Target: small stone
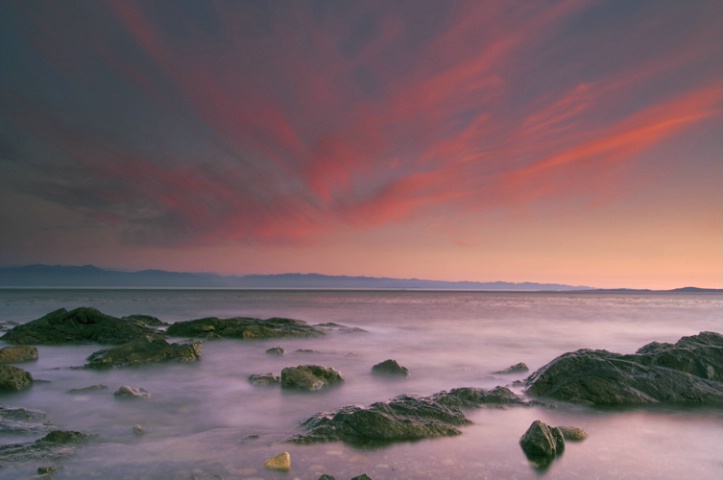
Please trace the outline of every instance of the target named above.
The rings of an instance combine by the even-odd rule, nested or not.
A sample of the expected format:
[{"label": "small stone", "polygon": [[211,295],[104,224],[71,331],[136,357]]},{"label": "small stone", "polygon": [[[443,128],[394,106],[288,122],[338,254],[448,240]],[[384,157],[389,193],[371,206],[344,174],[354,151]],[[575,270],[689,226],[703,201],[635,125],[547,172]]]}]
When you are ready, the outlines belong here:
[{"label": "small stone", "polygon": [[561,432],[564,439],[572,441],[580,441],[585,440],[589,436],[587,432],[582,429],[578,427],[572,426],[558,426],[557,429]]},{"label": "small stone", "polygon": [[118,398],[130,398],[149,399],[151,396],[150,392],[142,388],[123,385],[113,395]]},{"label": "small stone", "polygon": [[54,473],[57,471],[56,467],[52,466],[42,466],[37,468],[37,474],[41,475]]},{"label": "small stone", "polygon": [[264,466],[269,469],[278,470],[282,470],[286,471],[290,470],[291,466],[291,456],[289,452],[282,452],[265,462]]},{"label": "small stone", "polygon": [[266,350],[265,353],[269,355],[283,356],[285,354],[285,350],[281,347],[279,346],[275,346],[277,347],[273,347]]},{"label": "small stone", "polygon": [[145,434],[146,432],[145,428],[141,425],[139,424],[135,424],[137,425],[134,425],[132,430],[135,435],[140,435],[138,436]]}]

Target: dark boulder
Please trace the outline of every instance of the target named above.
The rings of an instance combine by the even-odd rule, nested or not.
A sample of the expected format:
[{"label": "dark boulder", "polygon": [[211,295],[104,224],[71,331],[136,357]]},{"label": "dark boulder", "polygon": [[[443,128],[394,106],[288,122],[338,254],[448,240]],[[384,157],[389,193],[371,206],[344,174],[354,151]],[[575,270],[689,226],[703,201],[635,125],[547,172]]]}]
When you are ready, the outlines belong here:
[{"label": "dark boulder", "polygon": [[33,379],[31,374],[17,367],[6,365],[0,365],[0,392],[17,391],[23,390],[31,386],[33,382]]},{"label": "dark boulder", "polygon": [[565,442],[561,431],[555,427],[551,427],[537,419],[532,423],[528,429],[522,436],[520,440],[521,447],[530,460],[544,464],[548,463],[548,461],[561,454],[564,450],[565,446]]},{"label": "dark boulder", "polygon": [[323,331],[312,326],[303,321],[299,320],[280,318],[273,318],[265,320],[240,317],[221,319],[214,317],[209,317],[195,320],[173,323],[167,330],[168,335],[186,337],[206,337],[248,339],[279,338],[288,337],[312,337],[325,335]]},{"label": "dark boulder", "polygon": [[160,338],[140,338],[117,347],[101,350],[93,353],[87,358],[86,367],[95,369],[138,366],[153,363],[170,361],[189,362],[194,362],[200,359],[202,352],[202,343],[184,344],[171,344]]},{"label": "dark boulder", "polygon": [[332,385],[340,383],[344,381],[342,374],[337,370],[330,367],[315,365],[300,365],[296,367],[290,367],[284,368],[281,372],[280,381],[283,388],[304,390],[309,391],[316,391]]},{"label": "dark boulder", "polygon": [[371,371],[376,375],[391,377],[405,377],[409,376],[409,372],[407,368],[400,365],[397,361],[392,359],[389,359],[377,364],[372,367]]},{"label": "dark boulder", "polygon": [[291,440],[297,443],[307,443],[326,442],[340,440],[357,444],[383,442],[416,440],[426,438],[456,435],[462,433],[456,427],[470,423],[460,409],[443,405],[428,398],[417,398],[409,396],[400,396],[388,402],[378,402],[366,407],[347,406],[330,413],[320,413],[309,418],[302,425],[306,429],[305,433],[295,436]]},{"label": "dark boulder", "polygon": [[13,346],[7,346],[0,349],[0,364],[8,364],[25,362],[30,361],[34,361],[38,359],[38,351],[36,347],[27,345],[17,345]]},{"label": "dark boulder", "polygon": [[266,350],[265,353],[269,355],[281,356],[285,355],[285,351],[283,347],[278,346],[274,347],[273,347]]},{"label": "dark boulder", "polygon": [[82,343],[91,342],[105,344],[120,344],[145,336],[161,337],[158,332],[135,321],[130,321],[107,315],[94,308],[82,307],[69,311],[63,308],[49,313],[36,320],[16,326],[3,335],[0,339],[8,343],[21,344],[49,344]]},{"label": "dark boulder", "polygon": [[491,390],[485,390],[480,388],[464,387],[454,389],[448,392],[444,391],[433,395],[432,399],[441,404],[447,406],[461,408],[473,408],[483,406],[527,405],[528,403],[519,397],[506,387],[499,386]]},{"label": "dark boulder", "polygon": [[683,338],[674,345],[656,343],[647,345],[634,354],[623,355],[602,350],[580,350],[562,355],[532,374],[526,381],[528,395],[553,398],[561,401],[598,406],[635,405],[660,403],[673,404],[693,404],[723,406],[723,335],[711,332],[704,332],[698,335]]}]

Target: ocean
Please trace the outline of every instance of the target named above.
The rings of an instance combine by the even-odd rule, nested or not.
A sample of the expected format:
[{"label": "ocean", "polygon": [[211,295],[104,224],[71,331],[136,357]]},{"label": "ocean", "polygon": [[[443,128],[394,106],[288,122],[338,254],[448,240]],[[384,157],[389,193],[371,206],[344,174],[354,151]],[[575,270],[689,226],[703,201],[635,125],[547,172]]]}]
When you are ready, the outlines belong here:
[{"label": "ocean", "polygon": [[[195,364],[168,363],[138,368],[97,371],[77,369],[91,353],[105,347],[96,345],[38,346],[40,360],[19,365],[40,381],[24,392],[0,394],[0,406],[43,410],[56,428],[98,435],[67,458],[9,462],[0,455],[0,479],[33,478],[39,466],[55,466],[54,479],[318,479],[322,472],[345,480],[364,473],[375,479],[535,479],[545,476],[556,479],[723,479],[723,410],[712,408],[661,407],[598,409],[577,406],[482,408],[465,411],[471,423],[457,436],[362,448],[338,442],[301,446],[284,441],[301,430],[300,422],[314,414],[349,405],[364,405],[406,394],[424,396],[452,388],[508,386],[520,394],[523,388],[512,384],[528,375],[493,373],[523,361],[534,371],[563,353],[586,347],[630,354],[651,341],[670,342],[704,331],[723,331],[723,298],[720,294],[666,293],[605,293],[318,290],[61,289],[1,289],[0,294],[0,324],[5,328],[38,318],[58,308],[94,307],[110,315],[148,314],[169,323],[211,316],[288,317],[314,324],[332,322],[365,330],[361,333],[332,333],[321,338],[204,341],[202,360]],[[536,418],[552,425],[576,425],[590,433],[586,441],[568,444],[564,453],[542,472],[532,465],[519,447],[519,438]],[[275,386],[251,385],[248,376],[303,364],[318,364],[340,369],[346,381],[339,387],[312,393],[289,392]],[[411,371],[407,379],[388,380],[371,375],[371,366],[392,358]],[[153,394],[149,400],[120,401],[111,394],[122,385],[140,386]],[[264,462],[283,450],[291,453],[292,467],[288,473],[264,469]],[[45,433],[21,435],[0,431],[0,445],[34,441]],[[106,390],[73,396],[66,391],[98,384],[110,387]],[[264,352],[275,345],[285,348],[285,356],[272,356]],[[133,426],[141,424],[146,434],[134,435]]]}]

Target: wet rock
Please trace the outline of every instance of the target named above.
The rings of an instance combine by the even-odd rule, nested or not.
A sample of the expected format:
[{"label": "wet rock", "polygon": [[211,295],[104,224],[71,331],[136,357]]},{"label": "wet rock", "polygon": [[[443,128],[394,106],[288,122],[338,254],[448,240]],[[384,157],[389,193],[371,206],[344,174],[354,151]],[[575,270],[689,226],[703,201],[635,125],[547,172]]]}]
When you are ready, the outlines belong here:
[{"label": "wet rock", "polygon": [[14,327],[3,335],[0,339],[6,342],[16,344],[58,344],[91,342],[105,344],[121,344],[144,336],[160,337],[159,333],[152,329],[134,322],[117,318],[103,313],[94,308],[82,307],[69,311],[63,308],[49,313],[39,319]]},{"label": "wet rock", "polygon": [[139,424],[137,424],[133,426],[132,431],[136,436],[144,435],[146,432],[145,428],[141,425]]},{"label": "wet rock", "polygon": [[248,377],[249,383],[256,385],[275,385],[280,383],[280,377],[276,376],[269,372],[270,373],[258,374],[253,374]]},{"label": "wet rock", "polygon": [[206,337],[210,334],[223,338],[252,339],[295,337],[312,337],[325,335],[322,330],[309,325],[305,321],[282,318],[273,318],[265,320],[240,317],[221,319],[214,317],[174,323],[167,330],[168,335],[187,337]]},{"label": "wet rock", "polygon": [[532,374],[526,381],[528,395],[552,398],[573,403],[597,406],[655,404],[653,403],[680,404],[723,405],[723,335],[712,332],[703,332],[698,335],[683,338],[674,345],[656,343],[643,346],[637,353],[626,355],[600,350],[580,350],[562,355]]},{"label": "wet rock", "polygon": [[438,393],[432,396],[433,400],[447,406],[451,406],[459,408],[473,408],[485,405],[497,406],[516,405],[526,405],[529,403],[519,397],[506,387],[499,386],[491,390],[485,390],[480,388],[464,387]]},{"label": "wet rock", "polygon": [[56,467],[52,466],[42,466],[37,468],[37,474],[41,475],[45,475],[54,473],[57,471]]},{"label": "wet rock", "polygon": [[326,442],[340,440],[352,443],[366,443],[415,440],[425,438],[456,435],[462,432],[455,427],[471,423],[457,407],[448,407],[432,400],[431,398],[417,398],[409,396],[401,396],[387,402],[378,402],[366,407],[352,406],[343,407],[333,412],[317,414],[306,420],[302,425],[307,431],[292,438],[292,442],[301,443]]},{"label": "wet rock", "polygon": [[565,445],[563,435],[556,427],[551,427],[537,419],[530,426],[520,439],[520,445],[527,456],[534,458],[540,457],[549,459],[561,454],[564,450]]},{"label": "wet rock", "polygon": [[314,327],[319,329],[327,333],[331,333],[332,332],[337,333],[350,334],[367,333],[367,331],[363,329],[356,327],[350,327],[332,322],[323,323],[314,325]]},{"label": "wet rock", "polygon": [[384,361],[373,366],[371,370],[376,375],[393,377],[394,376],[401,377],[405,377],[409,376],[409,372],[407,368],[400,365],[397,361],[392,359],[389,359]]},{"label": "wet rock", "polygon": [[300,365],[296,367],[290,367],[284,368],[281,372],[280,381],[283,388],[304,390],[309,391],[316,391],[324,388],[344,381],[342,374],[337,370],[330,367],[315,365]]},{"label": "wet rock", "polygon": [[36,443],[47,443],[64,444],[82,442],[92,437],[90,435],[75,431],[54,430],[50,432],[44,437],[37,441]]},{"label": "wet rock", "polygon": [[572,426],[557,426],[556,428],[560,431],[564,439],[570,441],[580,441],[585,440],[589,436],[587,432],[582,429],[578,427]]},{"label": "wet rock", "polygon": [[25,345],[18,345],[16,346],[7,346],[0,349],[0,364],[8,364],[32,361],[36,361],[38,358],[38,352],[37,347]]},{"label": "wet rock", "polygon": [[503,370],[497,371],[493,373],[500,374],[508,374],[523,373],[529,371],[529,367],[524,363],[518,363]]},{"label": "wet rock", "polygon": [[319,480],[336,480],[334,476],[326,474],[322,474],[318,479]]},{"label": "wet rock", "polygon": [[71,389],[65,392],[71,394],[83,394],[96,392],[101,391],[108,389],[108,387],[100,384],[90,386],[81,388]]},{"label": "wet rock", "polygon": [[264,467],[269,469],[286,471],[290,470],[291,466],[291,456],[289,452],[282,452],[265,462]]},{"label": "wet rock", "polygon": [[171,344],[161,338],[140,338],[117,347],[98,351],[90,354],[84,367],[97,369],[138,366],[153,363],[170,361],[189,362],[194,362],[200,359],[202,352],[202,345],[198,342],[191,344]]},{"label": "wet rock", "polygon": [[354,477],[350,480],[372,480],[372,478],[370,477],[365,473],[362,474]]},{"label": "wet rock", "polygon": [[123,385],[114,393],[115,398],[142,399],[148,399],[151,397],[151,393],[144,389],[139,387],[135,387]]},{"label": "wet rock", "polygon": [[38,410],[29,409],[18,407],[6,407],[0,406],[0,432],[8,434],[21,434],[41,432],[48,429],[48,423],[45,412]]},{"label": "wet rock", "polygon": [[283,356],[285,354],[285,350],[282,347],[278,346],[277,347],[273,347],[266,350],[265,353],[269,355]]},{"label": "wet rock", "polygon": [[0,393],[4,392],[24,390],[32,385],[33,379],[31,374],[17,367],[9,365],[0,365]]}]

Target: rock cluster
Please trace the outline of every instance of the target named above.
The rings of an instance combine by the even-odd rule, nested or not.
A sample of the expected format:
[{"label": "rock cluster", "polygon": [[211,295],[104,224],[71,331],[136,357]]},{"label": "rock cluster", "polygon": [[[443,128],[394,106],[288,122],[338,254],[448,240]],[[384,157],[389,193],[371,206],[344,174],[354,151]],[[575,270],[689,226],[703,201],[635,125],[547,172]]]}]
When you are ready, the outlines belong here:
[{"label": "rock cluster", "polygon": [[597,406],[634,405],[661,403],[672,404],[697,404],[723,406],[723,335],[712,332],[703,332],[697,335],[682,338],[675,344],[652,343],[639,349],[637,353],[626,355],[600,350],[585,349],[561,355],[526,379],[528,395],[551,398],[572,403]]},{"label": "rock cluster", "polygon": [[255,339],[289,337],[308,337],[321,336],[325,334],[323,330],[310,325],[303,321],[283,318],[272,318],[265,320],[253,318],[239,317],[224,319],[220,319],[215,316],[201,319],[174,323],[167,330],[168,335],[186,337],[207,337],[247,339]]}]

